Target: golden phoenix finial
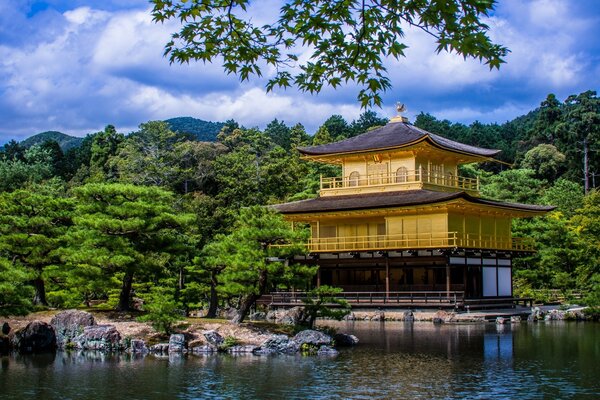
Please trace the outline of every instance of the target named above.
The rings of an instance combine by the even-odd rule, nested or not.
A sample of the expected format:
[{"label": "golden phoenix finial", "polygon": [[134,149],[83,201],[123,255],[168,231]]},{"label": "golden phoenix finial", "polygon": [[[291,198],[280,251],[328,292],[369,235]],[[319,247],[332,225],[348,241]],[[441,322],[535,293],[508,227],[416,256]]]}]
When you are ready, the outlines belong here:
[{"label": "golden phoenix finial", "polygon": [[396,102],[396,109],[399,114],[400,114],[406,111],[406,107],[405,104],[398,102]]}]

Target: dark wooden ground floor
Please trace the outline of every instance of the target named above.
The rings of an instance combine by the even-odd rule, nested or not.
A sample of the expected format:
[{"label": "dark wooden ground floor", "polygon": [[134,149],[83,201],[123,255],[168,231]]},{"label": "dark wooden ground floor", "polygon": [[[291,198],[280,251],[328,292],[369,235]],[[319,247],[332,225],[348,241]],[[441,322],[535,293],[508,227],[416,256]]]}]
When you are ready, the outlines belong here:
[{"label": "dark wooden ground floor", "polygon": [[[513,305],[521,300],[513,297],[512,282],[512,253],[487,250],[478,251],[456,249],[452,251],[442,250],[427,250],[343,253],[311,255],[304,257],[297,257],[294,261],[318,266],[318,273],[313,282],[315,286],[327,285],[342,288],[344,292],[339,296],[346,299],[353,305],[369,307],[410,307],[463,308],[468,307],[481,308]],[[273,293],[268,301],[274,305],[291,305],[301,303],[302,294]]]}]

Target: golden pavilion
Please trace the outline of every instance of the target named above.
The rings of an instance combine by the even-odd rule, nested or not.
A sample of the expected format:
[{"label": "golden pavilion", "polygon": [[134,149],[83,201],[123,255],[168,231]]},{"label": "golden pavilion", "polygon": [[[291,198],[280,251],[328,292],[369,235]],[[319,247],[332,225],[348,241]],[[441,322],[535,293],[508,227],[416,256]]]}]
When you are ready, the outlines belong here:
[{"label": "golden pavilion", "polygon": [[512,285],[512,259],[520,254],[533,251],[533,242],[525,238],[512,237],[511,228],[513,218],[539,217],[554,207],[500,202],[479,197],[479,180],[460,176],[459,165],[467,163],[490,161],[499,151],[455,142],[411,125],[403,116],[397,116],[384,126],[342,141],[299,149],[304,159],[341,166],[341,177],[321,177],[319,198],[280,204],[275,207],[291,222],[310,224],[311,234],[307,256],[295,257],[297,261],[319,266],[315,284],[341,287],[349,300],[375,306],[391,306],[408,303],[418,306],[434,306],[497,305],[499,300],[514,301]]}]

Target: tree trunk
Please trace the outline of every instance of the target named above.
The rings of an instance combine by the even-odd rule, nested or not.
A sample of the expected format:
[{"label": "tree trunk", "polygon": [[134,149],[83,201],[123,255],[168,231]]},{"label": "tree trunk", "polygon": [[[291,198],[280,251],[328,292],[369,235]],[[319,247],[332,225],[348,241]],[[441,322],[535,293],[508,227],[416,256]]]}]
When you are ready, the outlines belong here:
[{"label": "tree trunk", "polygon": [[249,312],[251,308],[260,296],[253,293],[244,297],[241,302],[240,307],[236,316],[231,320],[235,324],[240,324],[245,319]]},{"label": "tree trunk", "polygon": [[133,272],[127,271],[123,279],[122,287],[119,298],[119,303],[117,307],[117,311],[130,311],[130,300],[133,280],[134,274]]},{"label": "tree trunk", "polygon": [[589,149],[588,147],[587,138],[584,138],[583,142],[584,164],[583,168],[584,178],[584,193],[588,195],[589,189],[589,164],[588,153]]},{"label": "tree trunk", "polygon": [[217,271],[211,271],[210,293],[209,306],[208,311],[206,317],[209,318],[215,318],[217,314],[218,302],[218,296],[217,292],[216,287],[218,283],[217,278]]},{"label": "tree trunk", "polygon": [[48,304],[46,298],[45,285],[44,280],[40,277],[37,278],[33,280],[33,284],[35,291],[33,302],[36,305],[42,305],[47,306]]},{"label": "tree trunk", "polygon": [[267,286],[267,278],[268,278],[266,270],[261,270],[260,273],[258,283],[258,294],[253,293],[246,296],[242,299],[238,313],[233,319],[232,322],[236,324],[241,323],[245,319],[249,312],[251,308],[255,303],[257,299],[261,297],[265,293]]}]

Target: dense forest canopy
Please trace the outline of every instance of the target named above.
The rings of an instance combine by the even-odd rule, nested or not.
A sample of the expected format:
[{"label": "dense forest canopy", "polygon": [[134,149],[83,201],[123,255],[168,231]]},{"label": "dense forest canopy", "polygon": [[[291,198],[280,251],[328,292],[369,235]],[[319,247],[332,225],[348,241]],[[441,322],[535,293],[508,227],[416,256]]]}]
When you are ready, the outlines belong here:
[{"label": "dense forest canopy", "polygon": [[[80,146],[64,150],[52,140],[27,147],[13,141],[1,148],[0,160],[0,314],[24,313],[37,306],[69,307],[100,302],[106,307],[129,309],[136,298],[165,302],[185,312],[204,305],[213,313],[217,306],[234,305],[241,311],[236,320],[241,321],[257,296],[276,287],[304,287],[315,270],[281,262],[265,263],[265,258],[279,259],[304,250],[299,246],[269,248],[268,244],[299,244],[309,235],[301,230],[290,232],[280,216],[259,206],[317,196],[319,177],[340,175],[338,167],[302,161],[296,147],[327,143],[355,136],[388,121],[369,110],[350,123],[337,114],[330,117],[314,132],[308,133],[301,124],[289,125],[275,118],[264,130],[244,127],[232,120],[223,123],[214,142],[199,141],[192,135],[173,131],[170,122],[152,121],[141,124],[137,131],[125,135],[109,124],[104,130],[84,137]],[[549,289],[583,292],[588,303],[600,302],[600,196],[596,174],[600,171],[600,99],[590,90],[562,101],[550,94],[535,111],[503,124],[457,124],[420,113],[414,122],[419,127],[452,139],[482,147],[502,149],[500,161],[463,166],[461,174],[481,178],[483,196],[505,201],[556,205],[558,209],[544,217],[514,222],[514,236],[534,237],[539,252],[515,261],[515,293],[544,299]]]}]

